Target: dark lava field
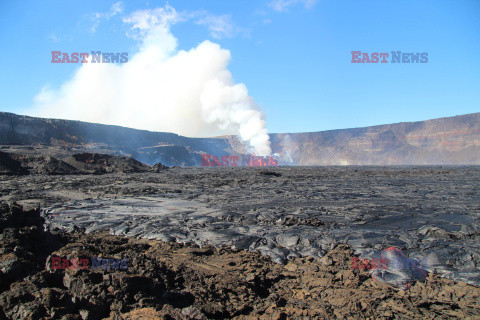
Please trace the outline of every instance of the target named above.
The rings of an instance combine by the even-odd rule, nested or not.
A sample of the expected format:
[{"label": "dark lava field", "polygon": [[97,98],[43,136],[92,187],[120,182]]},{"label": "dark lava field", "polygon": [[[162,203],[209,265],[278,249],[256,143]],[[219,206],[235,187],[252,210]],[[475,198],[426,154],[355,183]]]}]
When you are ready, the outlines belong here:
[{"label": "dark lava field", "polygon": [[[26,210],[38,210],[44,222],[44,232],[66,235],[65,243],[75,243],[86,237],[83,243],[121,240],[140,241],[138,254],[143,255],[155,243],[156,250],[186,250],[184,263],[196,270],[194,259],[217,259],[227,252],[235,262],[230,267],[243,264],[234,259],[245,256],[260,262],[258,273],[269,260],[267,269],[284,279],[276,268],[290,268],[294,274],[301,264],[309,272],[323,272],[322,266],[336,266],[335,276],[345,268],[354,274],[347,276],[362,282],[350,285],[360,290],[367,278],[378,286],[386,285],[378,281],[373,281],[366,272],[349,268],[349,258],[355,256],[372,259],[388,247],[395,247],[419,263],[420,267],[429,272],[429,281],[400,289],[387,286],[390,293],[372,302],[373,293],[367,293],[355,303],[349,300],[334,310],[339,296],[325,294],[334,301],[330,306],[320,306],[309,313],[295,302],[313,299],[309,286],[296,283],[299,291],[291,296],[274,288],[281,280],[264,280],[260,285],[254,301],[229,304],[241,298],[234,292],[227,296],[223,309],[209,300],[195,300],[198,292],[187,298],[193,302],[171,307],[190,312],[198,312],[197,319],[275,316],[280,319],[302,314],[307,318],[353,317],[360,318],[397,318],[396,313],[408,318],[442,318],[474,316],[480,315],[477,296],[473,296],[474,305],[461,305],[463,294],[455,298],[457,287],[447,290],[444,286],[463,286],[475,293],[480,283],[480,167],[466,166],[462,167],[367,167],[169,168],[158,172],[60,175],[0,175],[0,199],[6,203],[16,202]],[[113,315],[141,309],[156,319],[167,319],[163,303],[143,304],[133,301],[111,311]],[[427,286],[423,293],[428,301],[418,302],[411,295],[419,286]],[[216,248],[212,253],[189,256],[194,248]],[[116,255],[128,249],[131,257],[135,249],[123,247],[102,254]],[[338,265],[329,256],[337,254],[340,249],[343,259]],[[440,304],[438,296],[445,289],[451,294]],[[396,298],[407,303],[397,310]],[[134,319],[134,313],[123,318]],[[274,307],[268,310],[271,298]],[[192,314],[184,319],[196,319]],[[302,279],[298,272],[293,278]],[[94,319],[91,314],[82,318]]]},{"label": "dark lava field", "polygon": [[242,249],[257,250],[269,256],[276,262],[285,263],[289,258],[303,256],[321,257],[338,243],[347,243],[362,257],[370,258],[378,251],[394,246],[422,263],[427,270],[439,273],[446,277],[480,285],[480,190],[480,171],[478,167],[280,167],[274,168],[174,168],[158,173],[143,173],[104,175],[54,176],[34,175],[19,177],[2,177],[0,197],[6,200],[36,200],[44,208],[47,225],[52,229],[80,229],[88,232],[105,229],[113,234],[189,243],[233,246]]}]

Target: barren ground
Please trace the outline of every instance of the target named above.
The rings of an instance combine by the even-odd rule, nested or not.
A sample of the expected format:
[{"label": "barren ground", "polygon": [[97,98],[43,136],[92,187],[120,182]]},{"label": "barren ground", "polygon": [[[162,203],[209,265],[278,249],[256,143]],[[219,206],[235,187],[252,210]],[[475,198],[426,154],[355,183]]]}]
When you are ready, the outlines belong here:
[{"label": "barren ground", "polygon": [[[259,318],[418,318],[480,318],[479,288],[464,283],[479,284],[479,186],[480,172],[478,167],[409,167],[393,168],[369,167],[329,167],[323,168],[176,168],[156,173],[57,176],[37,175],[0,177],[0,199],[8,202],[17,201],[27,208],[56,208],[55,215],[43,213],[51,227],[47,233],[16,222],[10,209],[4,209],[3,216],[8,223],[2,227],[2,291],[0,303],[6,316],[13,319],[32,318],[96,319],[109,317],[135,319],[145,315],[150,319]],[[102,219],[86,223],[84,206],[100,205],[108,211],[112,206],[101,201],[124,199],[141,199],[145,197],[189,201],[206,210],[207,221],[187,210],[177,213],[183,222],[174,219],[158,221],[155,230],[165,228],[150,239],[135,239],[152,232],[133,228],[146,224],[144,218],[132,219],[136,224],[122,229],[123,220],[102,230]],[[372,279],[365,270],[352,270],[351,257],[355,254],[367,257],[390,246],[395,246],[416,259],[424,258],[425,268],[431,272],[425,283],[416,282],[409,289],[400,290]],[[47,270],[47,258],[52,255],[67,257],[100,257],[129,259],[128,270]],[[67,214],[77,214],[79,228],[72,228],[73,233],[60,233]],[[178,229],[169,243],[159,241],[172,227]],[[118,227],[129,237],[107,235]],[[217,248],[208,245],[209,236]],[[99,230],[85,235],[89,228]]]}]

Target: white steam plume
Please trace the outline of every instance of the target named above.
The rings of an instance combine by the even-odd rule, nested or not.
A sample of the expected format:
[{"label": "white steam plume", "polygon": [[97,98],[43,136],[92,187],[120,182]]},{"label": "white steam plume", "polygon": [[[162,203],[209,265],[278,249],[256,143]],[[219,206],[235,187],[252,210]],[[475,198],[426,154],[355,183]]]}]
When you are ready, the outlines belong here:
[{"label": "white steam plume", "polygon": [[177,50],[177,40],[170,31],[171,25],[186,18],[176,12],[171,6],[151,10],[137,11],[123,20],[131,26],[128,35],[140,41],[140,50],[133,55],[129,54],[129,62],[122,64],[96,63],[83,63],[71,79],[58,90],[44,89],[35,98],[36,106],[29,112],[39,116],[70,119],[120,125],[146,130],[173,132],[188,136],[204,137],[238,133],[242,139],[249,144],[257,155],[267,155],[271,154],[270,143],[262,113],[249,95],[245,84],[233,84],[232,76],[227,68],[230,58],[230,52],[209,41],[205,41],[188,51]]}]

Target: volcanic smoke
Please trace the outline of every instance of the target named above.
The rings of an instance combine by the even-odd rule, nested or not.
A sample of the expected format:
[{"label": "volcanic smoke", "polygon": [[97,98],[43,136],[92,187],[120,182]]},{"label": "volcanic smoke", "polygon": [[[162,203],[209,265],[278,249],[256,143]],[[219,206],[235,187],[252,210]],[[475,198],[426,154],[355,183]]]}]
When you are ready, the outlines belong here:
[{"label": "volcanic smoke", "polygon": [[[235,84],[227,67],[231,57],[229,51],[210,41],[205,41],[187,51],[178,49],[177,40],[170,31],[170,26],[185,19],[168,5],[162,8],[137,11],[122,19],[129,28],[127,35],[139,42],[139,51],[129,55],[128,63],[121,64],[103,63],[83,63],[71,78],[58,89],[45,88],[35,97],[35,107],[28,112],[37,116],[60,118],[119,125],[140,129],[170,132],[192,137],[207,137],[231,134],[238,135],[256,155],[271,155],[270,143],[263,114],[248,93],[246,86],[241,83]],[[52,68],[60,66],[55,63]]]}]

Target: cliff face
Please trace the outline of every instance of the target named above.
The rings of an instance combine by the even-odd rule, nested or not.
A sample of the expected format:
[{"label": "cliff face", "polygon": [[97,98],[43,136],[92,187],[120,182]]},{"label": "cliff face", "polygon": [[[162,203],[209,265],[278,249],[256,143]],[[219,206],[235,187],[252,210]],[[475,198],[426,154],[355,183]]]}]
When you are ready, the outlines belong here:
[{"label": "cliff face", "polygon": [[392,124],[352,129],[347,129],[308,133],[278,134],[272,134],[272,146],[274,151],[280,153],[284,159],[291,158],[292,163],[299,165],[424,165],[447,164],[480,164],[480,113],[416,122]]},{"label": "cliff face", "polygon": [[[271,134],[272,151],[280,155],[280,164],[303,165],[425,165],[448,164],[480,164],[480,113],[416,122],[391,124],[361,128],[304,133],[285,133]],[[201,153],[207,153],[218,156],[243,153],[247,151],[236,137],[229,136],[216,138],[189,138],[170,133],[152,132],[121,127],[88,123],[76,121],[34,118],[7,113],[0,113],[0,145],[31,145],[46,146],[68,156],[71,150],[90,150],[130,156],[140,161],[150,164],[161,162],[167,165],[201,165]]]},{"label": "cliff face", "polygon": [[[231,150],[225,139],[207,138],[203,139],[182,137],[176,134],[132,129],[123,127],[65,120],[37,118],[17,115],[10,113],[0,113],[0,145],[35,145],[35,152],[47,153],[60,158],[64,158],[74,153],[83,152],[94,152],[114,154],[129,156],[145,163],[152,165],[159,162],[170,166],[177,165],[201,165],[201,153],[224,154],[226,150]],[[48,146],[48,151],[41,147]]]}]

